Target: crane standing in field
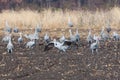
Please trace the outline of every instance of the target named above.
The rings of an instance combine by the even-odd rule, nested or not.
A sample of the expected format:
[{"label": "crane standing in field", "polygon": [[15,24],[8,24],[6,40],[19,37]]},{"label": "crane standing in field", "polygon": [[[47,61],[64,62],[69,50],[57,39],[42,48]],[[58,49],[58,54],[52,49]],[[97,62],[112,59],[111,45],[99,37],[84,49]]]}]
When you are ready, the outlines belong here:
[{"label": "crane standing in field", "polygon": [[37,32],[41,32],[42,30],[40,25],[38,23],[35,29]]},{"label": "crane standing in field", "polygon": [[78,31],[78,27],[76,30],[75,39],[76,37],[76,42],[80,42],[80,35]]},{"label": "crane standing in field", "polygon": [[44,37],[44,39],[45,43],[49,43],[50,42],[50,38],[47,32]]},{"label": "crane standing in field", "polygon": [[70,28],[69,31],[70,35],[70,39],[72,42],[76,42],[76,36],[72,34],[72,32]]},{"label": "crane standing in field", "polygon": [[6,33],[5,31],[5,36],[3,37],[2,42],[9,42],[9,40],[10,36],[8,32]]},{"label": "crane standing in field", "polygon": [[14,27],[13,31],[15,32],[13,33],[18,33],[19,31],[20,30],[16,27]]},{"label": "crane standing in field", "polygon": [[8,53],[12,53],[13,51],[14,46],[13,45],[11,39],[11,35],[9,38],[9,41],[7,45],[7,49]]},{"label": "crane standing in field", "polygon": [[115,41],[119,41],[120,40],[120,36],[117,32],[113,32],[113,38]]},{"label": "crane standing in field", "polygon": [[39,35],[37,29],[34,30],[36,31],[32,34],[27,34],[29,35],[25,34],[24,36],[28,39],[33,40],[33,39],[38,40],[39,39]]},{"label": "crane standing in field", "polygon": [[92,49],[92,55],[95,50],[98,54],[99,43],[99,39],[97,37],[96,42],[92,43],[90,47],[91,51]]},{"label": "crane standing in field", "polygon": [[87,37],[87,41],[89,45],[93,42],[93,38],[91,33],[91,29],[90,29]]},{"label": "crane standing in field", "polygon": [[103,39],[105,41],[109,39],[109,37],[108,33],[105,33],[104,28],[103,26],[101,33],[100,32],[101,39]]},{"label": "crane standing in field", "polygon": [[111,32],[111,28],[109,22],[106,27],[106,30],[109,34]]},{"label": "crane standing in field", "polygon": [[73,21],[72,23],[70,16],[68,19],[68,25],[69,27],[73,27]]},{"label": "crane standing in field", "polygon": [[21,32],[19,33],[20,37],[18,38],[18,42],[20,45],[23,41],[22,34]]},{"label": "crane standing in field", "polygon": [[5,23],[5,29],[4,30],[9,33],[13,32],[12,31],[12,27],[11,29],[7,21]]},{"label": "crane standing in field", "polygon": [[59,40],[61,43],[65,41],[66,39],[64,35],[64,33]]}]

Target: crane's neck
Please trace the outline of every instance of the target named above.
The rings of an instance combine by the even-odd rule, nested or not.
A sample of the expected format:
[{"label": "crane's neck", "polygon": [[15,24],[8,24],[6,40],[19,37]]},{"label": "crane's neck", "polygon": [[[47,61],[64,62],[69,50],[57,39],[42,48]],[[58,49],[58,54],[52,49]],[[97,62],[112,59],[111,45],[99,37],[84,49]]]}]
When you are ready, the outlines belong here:
[{"label": "crane's neck", "polygon": [[13,43],[11,41],[11,37],[9,40],[9,44]]},{"label": "crane's neck", "polygon": [[99,44],[99,40],[97,38],[96,42],[97,46]]},{"label": "crane's neck", "polygon": [[73,35],[71,31],[71,29],[69,31],[71,37]]},{"label": "crane's neck", "polygon": [[78,28],[76,31],[76,34],[80,34],[78,32]]}]

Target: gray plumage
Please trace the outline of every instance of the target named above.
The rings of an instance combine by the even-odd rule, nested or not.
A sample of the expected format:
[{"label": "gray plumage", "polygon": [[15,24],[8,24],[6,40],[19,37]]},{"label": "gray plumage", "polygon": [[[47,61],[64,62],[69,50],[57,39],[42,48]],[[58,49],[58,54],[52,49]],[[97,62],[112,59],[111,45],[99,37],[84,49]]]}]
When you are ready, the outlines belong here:
[{"label": "gray plumage", "polygon": [[91,32],[91,30],[89,30],[89,33],[87,37],[87,41],[90,45],[93,41],[93,38]]},{"label": "gray plumage", "polygon": [[70,37],[70,39],[71,41],[77,43],[75,42],[80,42],[80,36],[78,32],[78,28],[76,31],[76,33],[77,34],[73,35],[71,29],[69,29]]},{"label": "gray plumage", "polygon": [[92,49],[92,55],[95,50],[98,54],[99,43],[99,40],[97,38],[96,42],[92,43],[90,47],[91,51]]},{"label": "gray plumage", "polygon": [[19,31],[20,30],[16,27],[13,29],[14,33],[18,33]]},{"label": "gray plumage", "polygon": [[111,32],[111,28],[109,24],[106,26],[106,30],[109,34]]},{"label": "gray plumage", "polygon": [[5,27],[5,31],[11,33],[12,32],[12,28],[10,28],[10,27],[7,21],[6,20]]},{"label": "gray plumage", "polygon": [[37,25],[35,29],[37,32],[41,32],[42,29],[41,28],[37,23]]},{"label": "gray plumage", "polygon": [[113,32],[113,39],[117,41],[120,40],[120,36],[117,32]]},{"label": "gray plumage", "polygon": [[21,44],[23,42],[22,33],[18,33],[20,34],[20,37],[18,39],[18,43]]},{"label": "gray plumage", "polygon": [[70,18],[70,16],[68,20],[68,25],[69,27],[73,27],[73,23]]},{"label": "gray plumage", "polygon": [[65,42],[61,43],[57,41],[56,40],[55,38],[54,40],[47,44],[45,47],[44,51],[46,51],[49,47],[50,46],[55,47],[61,51],[66,52],[66,51],[68,48],[68,46],[63,43]]},{"label": "gray plumage", "polygon": [[50,38],[47,32],[44,37],[44,41],[47,43],[51,42],[50,41]]},{"label": "gray plumage", "polygon": [[104,28],[103,26],[101,33],[100,32],[101,39],[105,41],[109,39],[109,36],[106,32],[105,34]]},{"label": "gray plumage", "polygon": [[64,42],[66,39],[64,35],[64,33],[59,40],[60,42]]},{"label": "gray plumage", "polygon": [[32,41],[27,42],[26,47],[27,48],[33,48],[35,45],[35,40],[30,40]]},{"label": "gray plumage", "polygon": [[11,41],[11,38],[9,38],[9,41],[7,45],[7,49],[8,53],[12,53],[13,51],[13,47],[14,47]]},{"label": "gray plumage", "polygon": [[9,40],[11,36],[7,33],[6,33],[2,40],[2,42],[9,42]]},{"label": "gray plumage", "polygon": [[80,42],[80,36],[77,28],[76,30],[76,35],[75,33],[76,42]]},{"label": "gray plumage", "polygon": [[70,28],[69,31],[70,35],[70,39],[72,42],[76,42],[76,36],[72,34],[72,32]]},{"label": "gray plumage", "polygon": [[32,34],[25,34],[24,37],[31,40],[38,40],[39,39],[39,35],[36,29],[35,28],[35,32]]}]

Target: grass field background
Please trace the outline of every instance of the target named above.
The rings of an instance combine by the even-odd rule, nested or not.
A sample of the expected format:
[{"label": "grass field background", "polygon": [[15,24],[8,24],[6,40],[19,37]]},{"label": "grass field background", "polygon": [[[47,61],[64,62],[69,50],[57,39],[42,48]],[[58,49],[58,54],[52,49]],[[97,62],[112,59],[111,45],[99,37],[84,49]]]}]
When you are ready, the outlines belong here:
[{"label": "grass field background", "polygon": [[110,23],[111,27],[118,28],[119,28],[120,20],[120,8],[116,7],[113,8],[109,10],[104,11],[102,10],[93,11],[81,10],[74,11],[73,9],[73,11],[69,10],[65,10],[64,12],[61,10],[52,11],[51,9],[44,10],[40,12],[36,11],[27,10],[13,11],[9,11],[11,10],[4,11],[1,13],[0,14],[0,28],[4,28],[6,19],[11,27],[12,27],[16,26],[23,29],[28,28],[34,28],[37,24],[41,25],[43,29],[49,29],[64,28],[68,28],[68,20],[70,16],[72,23],[73,21],[74,26],[79,28],[85,28],[85,29],[90,27],[93,28],[101,28],[102,26],[106,26],[108,22]]}]

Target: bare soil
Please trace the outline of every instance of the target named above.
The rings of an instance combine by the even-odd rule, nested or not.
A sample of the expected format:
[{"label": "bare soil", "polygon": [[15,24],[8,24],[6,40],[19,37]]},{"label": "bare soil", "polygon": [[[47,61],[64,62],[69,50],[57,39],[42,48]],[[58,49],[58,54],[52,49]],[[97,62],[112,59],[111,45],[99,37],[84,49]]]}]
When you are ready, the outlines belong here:
[{"label": "bare soil", "polygon": [[[24,46],[24,44],[18,45],[17,42],[17,37],[14,37],[13,43],[14,45],[14,52],[11,54],[7,53],[6,46],[6,44],[0,41],[0,76],[0,80],[120,80],[120,41],[114,42],[116,41],[101,42],[100,46],[98,51],[99,51],[98,55],[97,53],[92,54],[90,49],[89,48],[89,44],[88,46],[85,37],[81,38],[81,46],[77,49],[66,50],[68,51],[66,52],[60,52],[55,48],[52,49],[48,51],[44,51],[44,45],[40,45],[38,44],[32,49],[26,49]],[[3,38],[1,36],[0,40]]]}]

